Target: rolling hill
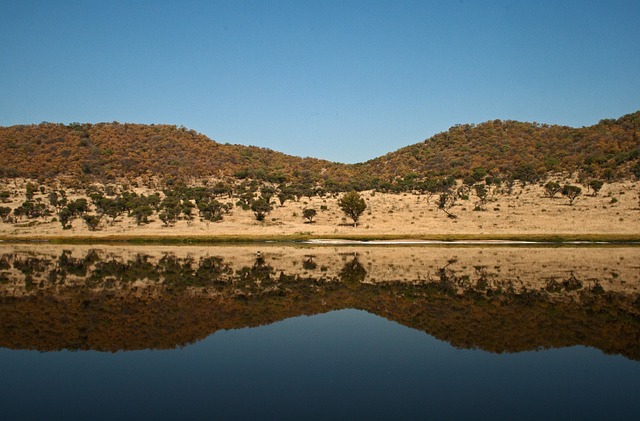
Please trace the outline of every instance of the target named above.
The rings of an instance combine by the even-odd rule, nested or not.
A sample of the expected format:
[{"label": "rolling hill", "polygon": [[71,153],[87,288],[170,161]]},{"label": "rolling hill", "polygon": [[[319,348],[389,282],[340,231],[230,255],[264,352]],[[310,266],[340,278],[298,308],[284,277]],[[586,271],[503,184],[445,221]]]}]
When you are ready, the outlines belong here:
[{"label": "rolling hill", "polygon": [[126,178],[151,176],[187,182],[199,178],[250,178],[276,183],[314,183],[333,191],[375,188],[404,179],[440,176],[462,178],[473,175],[500,177],[534,181],[551,172],[579,173],[587,177],[596,177],[610,180],[640,177],[640,111],[612,120],[608,119],[590,127],[574,128],[564,126],[496,120],[474,125],[457,125],[424,141],[360,164],[342,164],[311,158],[301,158],[258,147],[218,143],[192,130],[170,125],[148,125],[123,123],[69,124],[48,123],[0,127],[0,178],[24,177],[43,181],[57,177],[73,177],[105,182]]}]

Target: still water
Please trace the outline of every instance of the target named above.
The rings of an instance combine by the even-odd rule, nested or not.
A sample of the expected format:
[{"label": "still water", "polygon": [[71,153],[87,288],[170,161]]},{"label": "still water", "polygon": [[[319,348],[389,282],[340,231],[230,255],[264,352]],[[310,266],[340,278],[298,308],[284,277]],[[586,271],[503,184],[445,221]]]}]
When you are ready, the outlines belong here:
[{"label": "still water", "polygon": [[637,419],[640,414],[640,351],[639,248],[379,247],[371,248],[266,246],[185,248],[45,246],[0,246],[0,403],[4,419],[588,419]]}]

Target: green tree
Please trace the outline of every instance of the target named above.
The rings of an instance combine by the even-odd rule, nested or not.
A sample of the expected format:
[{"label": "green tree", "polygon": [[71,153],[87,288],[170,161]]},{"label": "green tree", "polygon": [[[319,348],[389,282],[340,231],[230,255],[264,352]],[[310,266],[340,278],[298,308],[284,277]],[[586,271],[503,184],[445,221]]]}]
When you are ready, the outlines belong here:
[{"label": "green tree", "polygon": [[589,187],[594,191],[593,196],[597,196],[598,192],[600,191],[604,184],[605,183],[601,180],[591,180],[589,183]]},{"label": "green tree", "polygon": [[63,207],[58,213],[58,220],[59,220],[64,230],[71,228],[71,226],[69,223],[73,218],[74,216],[72,212],[70,211],[68,207]]},{"label": "green tree", "polygon": [[484,184],[475,184],[474,187],[475,192],[477,197],[478,197],[478,201],[476,205],[476,209],[481,210],[485,210],[485,206],[486,204],[489,191]]},{"label": "green tree", "polygon": [[113,224],[118,216],[120,216],[125,210],[125,205],[121,197],[117,197],[114,199],[104,198],[100,204],[100,208],[104,214],[111,218],[111,224]]},{"label": "green tree", "polygon": [[200,218],[204,220],[213,222],[218,221],[223,219],[223,213],[228,209],[228,205],[224,205],[216,200],[212,200],[208,202],[201,202],[197,205],[199,210]]},{"label": "green tree", "polygon": [[338,200],[338,205],[344,213],[352,219],[354,223],[354,227],[358,226],[357,225],[357,221],[366,209],[366,203],[364,199],[355,191],[351,191]]},{"label": "green tree", "polygon": [[562,188],[559,183],[558,183],[554,181],[548,181],[544,186],[545,191],[546,195],[550,198],[553,198],[556,194],[562,190]]},{"label": "green tree", "polygon": [[102,218],[102,215],[84,215],[83,218],[87,226],[90,231],[95,231],[97,230]]},{"label": "green tree", "polygon": [[75,216],[80,216],[84,214],[89,211],[89,206],[87,200],[83,198],[79,198],[74,201],[69,202],[67,206],[68,210],[71,211],[72,215]]},{"label": "green tree", "polygon": [[276,190],[274,187],[270,186],[262,186],[260,190],[262,198],[263,197],[269,204],[271,201],[272,197],[276,194]]},{"label": "green tree", "polygon": [[140,196],[147,202],[145,203],[153,209],[151,210],[157,211],[160,209],[160,205],[161,201],[160,195],[157,191],[156,193],[150,195],[146,197],[144,195]]},{"label": "green tree", "polygon": [[44,203],[38,203],[31,201],[24,201],[21,206],[17,207],[14,211],[14,215],[19,217],[24,216],[28,218],[37,218],[50,215],[50,211]]},{"label": "green tree", "polygon": [[218,181],[211,189],[211,193],[215,196],[226,196],[230,198],[232,197],[233,193],[233,187],[229,184],[222,181]]},{"label": "green tree", "polygon": [[163,222],[165,226],[170,226],[174,225],[177,219],[177,214],[172,210],[174,209],[167,209],[169,210],[161,211],[158,215],[159,219]]},{"label": "green tree", "polygon": [[268,213],[272,210],[271,204],[264,198],[261,197],[251,202],[251,209],[254,213],[257,221],[263,221]]},{"label": "green tree", "polygon": [[49,203],[55,208],[57,208],[59,203],[60,198],[57,192],[55,191],[51,191],[48,196]]},{"label": "green tree", "polygon": [[314,222],[313,219],[317,214],[317,213],[316,209],[310,208],[308,208],[303,210],[303,217],[308,220],[308,223],[312,223]]},{"label": "green tree", "polygon": [[166,226],[174,225],[183,209],[180,197],[177,192],[164,192],[168,195],[161,202],[159,207],[164,210],[157,215]]},{"label": "green tree", "polygon": [[289,186],[284,185],[280,185],[277,194],[278,199],[280,203],[280,206],[284,206],[284,204],[287,200],[291,200],[294,199],[295,195],[294,194],[294,190]]},{"label": "green tree", "polygon": [[458,217],[448,211],[455,205],[458,195],[449,189],[442,192],[439,197],[437,204],[438,205],[438,209],[443,211],[448,217],[454,219]]},{"label": "green tree", "polygon": [[514,168],[511,175],[513,179],[520,180],[523,185],[527,183],[534,183],[541,177],[532,163],[521,163]]},{"label": "green tree", "polygon": [[569,200],[569,205],[572,205],[575,199],[581,194],[582,190],[580,187],[568,184],[563,187],[562,191],[562,195],[568,198]]},{"label": "green tree", "polygon": [[196,206],[189,200],[187,200],[183,202],[182,209],[182,213],[187,221],[191,221],[193,218],[193,210]]},{"label": "green tree", "polygon": [[1,219],[6,222],[8,217],[11,212],[11,208],[7,207],[0,207],[0,219]]},{"label": "green tree", "polygon": [[31,201],[32,200],[37,189],[37,188],[38,187],[31,183],[27,183],[26,188],[26,197],[28,201]]},{"label": "green tree", "polygon": [[132,216],[135,218],[137,225],[145,224],[149,223],[148,218],[153,214],[153,210],[150,206],[145,204],[146,205],[141,205],[132,210]]}]

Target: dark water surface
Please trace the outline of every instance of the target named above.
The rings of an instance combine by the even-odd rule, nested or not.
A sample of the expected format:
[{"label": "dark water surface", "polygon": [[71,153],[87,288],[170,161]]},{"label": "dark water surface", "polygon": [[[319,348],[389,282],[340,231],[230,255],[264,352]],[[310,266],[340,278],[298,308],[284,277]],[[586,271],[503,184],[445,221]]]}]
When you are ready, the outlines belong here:
[{"label": "dark water surface", "polygon": [[58,351],[50,352],[0,350],[0,382],[2,409],[5,419],[35,418],[39,419],[230,418],[260,419],[305,418],[385,418],[440,419],[444,418],[577,419],[632,419],[640,413],[640,364],[620,356],[608,356],[597,350],[580,346],[570,348],[499,355],[477,350],[457,349],[426,334],[359,310],[341,310],[310,317],[303,316],[261,327],[218,332],[198,343],[179,349],[163,351],[135,351],[115,353]]},{"label": "dark water surface", "polygon": [[[0,263],[0,406],[3,419],[628,419],[640,418],[639,303],[634,270],[639,249],[574,250],[574,269],[557,266],[558,277],[538,284],[500,284],[528,276],[510,250],[486,249],[479,258],[467,250],[384,250],[372,253],[335,250],[209,250],[204,257],[193,253],[149,255],[142,264],[138,251],[91,250],[5,250]],[[398,264],[409,251],[426,258],[425,267],[433,266],[432,277],[413,275],[413,282],[380,280],[386,276],[396,279],[407,272],[387,271],[386,255]],[[527,254],[539,254],[535,263],[549,267],[547,252],[526,249]],[[464,275],[467,255],[486,269],[470,268],[472,275]],[[498,258],[502,263],[501,277],[492,277],[489,268]],[[302,256],[298,275],[287,263]],[[320,267],[324,262],[335,261],[337,268]],[[177,279],[189,280],[189,285],[181,287]],[[170,262],[160,260],[168,255],[176,258]],[[568,252],[550,251],[549,257]],[[105,261],[118,269],[105,269]],[[367,282],[375,274],[378,283]]]}]

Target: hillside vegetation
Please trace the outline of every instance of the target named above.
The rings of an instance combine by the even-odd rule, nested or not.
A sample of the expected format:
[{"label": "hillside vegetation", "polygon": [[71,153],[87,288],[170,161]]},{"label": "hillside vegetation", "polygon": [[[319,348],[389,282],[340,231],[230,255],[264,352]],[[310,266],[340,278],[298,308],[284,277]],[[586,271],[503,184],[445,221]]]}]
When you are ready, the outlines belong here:
[{"label": "hillside vegetation", "polygon": [[68,125],[47,123],[0,128],[0,155],[2,159],[0,166],[0,176],[39,179],[63,176],[79,177],[101,182],[144,176],[156,176],[186,181],[193,178],[218,177],[254,178],[275,182],[281,182],[292,177],[309,177],[309,173],[320,173],[324,167],[330,166],[335,171],[341,171],[345,166],[310,158],[302,159],[263,148],[218,143],[192,130],[169,125],[122,124],[115,123],[83,124],[75,123]]},{"label": "hillside vegetation", "polygon": [[639,153],[640,141],[640,111],[614,120],[603,120],[591,127],[573,128],[563,126],[495,120],[476,125],[458,125],[421,143],[409,146],[366,163],[367,170],[371,173],[384,174],[388,177],[403,175],[413,172],[419,174],[431,173],[462,178],[473,174],[476,169],[483,169],[487,174],[526,181],[535,181],[550,172],[582,173],[586,176],[612,180],[626,177],[633,173],[640,177]]},{"label": "hillside vegetation", "polygon": [[53,123],[0,127],[0,177],[37,179],[41,182],[55,178],[68,178],[85,181],[112,182],[119,179],[142,177],[156,177],[166,180],[187,182],[194,179],[209,178],[255,179],[278,184],[289,183],[312,184],[330,191],[377,189],[411,190],[414,181],[430,177],[475,177],[477,182],[487,176],[533,182],[552,172],[574,173],[584,178],[600,178],[609,181],[640,176],[640,110],[615,120],[603,120],[592,126],[582,128],[495,120],[476,125],[458,125],[426,140],[361,164],[346,165],[310,158],[295,157],[264,148],[218,143],[195,131],[175,126],[110,123],[65,125]]}]

